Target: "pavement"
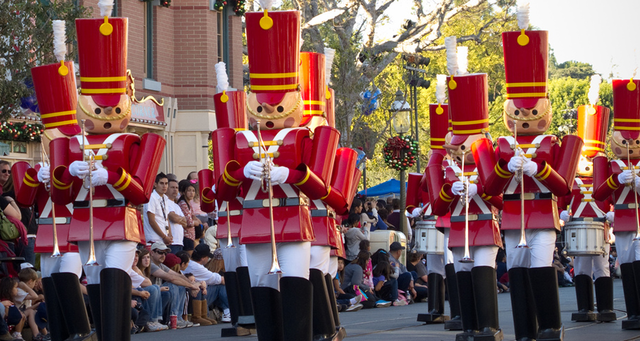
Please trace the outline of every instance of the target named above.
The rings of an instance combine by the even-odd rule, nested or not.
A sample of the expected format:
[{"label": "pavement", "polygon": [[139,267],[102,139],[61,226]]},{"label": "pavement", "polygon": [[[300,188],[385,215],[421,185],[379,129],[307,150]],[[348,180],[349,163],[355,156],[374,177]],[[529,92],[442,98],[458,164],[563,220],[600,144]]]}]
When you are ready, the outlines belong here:
[{"label": "pavement", "polygon": [[[417,314],[427,312],[427,303],[418,303],[407,306],[369,309],[340,314],[341,322],[347,333],[346,341],[360,341],[393,340],[397,338],[403,340],[454,340],[457,332],[445,331],[442,324],[427,325],[416,321]],[[633,340],[640,340],[640,330],[626,331],[621,329],[621,320],[626,318],[621,279],[614,279],[614,307],[617,314],[618,320],[610,323],[579,323],[571,321],[571,314],[577,311],[575,300],[575,291],[573,287],[559,288],[563,324],[565,328],[565,341],[608,340],[614,341]],[[194,341],[214,340],[221,339],[221,328],[228,328],[230,324],[219,324],[213,326],[182,329],[132,335],[132,341],[144,341],[173,340],[180,339]],[[508,293],[498,294],[500,322],[504,335],[504,340],[515,340],[510,297]],[[256,335],[243,337],[229,338],[227,340],[257,340]],[[448,315],[448,302],[446,302],[446,312]]]}]

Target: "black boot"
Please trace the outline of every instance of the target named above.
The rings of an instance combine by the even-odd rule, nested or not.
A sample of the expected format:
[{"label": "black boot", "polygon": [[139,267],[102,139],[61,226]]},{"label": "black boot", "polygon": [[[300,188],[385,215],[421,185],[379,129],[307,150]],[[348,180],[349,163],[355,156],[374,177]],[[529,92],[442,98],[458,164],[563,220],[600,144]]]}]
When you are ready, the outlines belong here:
[{"label": "black boot", "polygon": [[474,338],[475,341],[499,341],[503,340],[503,334],[500,329],[499,322],[497,296],[497,282],[496,271],[493,267],[485,266],[473,267],[471,272],[478,328],[479,331]]},{"label": "black boot", "polygon": [[253,312],[251,294],[251,285],[250,276],[248,271],[248,267],[236,267],[236,272],[238,279],[238,287],[240,291],[240,299],[241,309],[242,313],[238,317],[238,324],[246,328],[250,328],[251,329],[255,328],[255,321],[253,316]]},{"label": "black boot", "polygon": [[595,313],[593,312],[594,308],[593,289],[593,281],[589,275],[579,275],[574,278],[575,287],[578,309],[578,313],[573,313],[571,320],[577,322],[588,322],[595,321],[596,317]]},{"label": "black boot", "polygon": [[613,310],[613,277],[599,277],[595,282],[595,290],[597,306],[598,313],[597,314],[597,320],[601,322],[610,322],[615,321],[617,317],[615,312]]},{"label": "black boot", "polygon": [[91,317],[95,331],[96,336],[98,341],[102,341],[102,322],[101,313],[100,284],[92,284],[86,286],[87,292],[89,298],[89,302],[91,313]]},{"label": "black boot", "polygon": [[622,282],[627,315],[627,319],[622,321],[622,329],[627,330],[631,330],[640,329],[640,304],[636,286],[636,279],[634,275],[634,267],[632,263],[620,264]]},{"label": "black boot", "polygon": [[444,315],[444,307],[445,289],[443,276],[437,273],[430,273],[428,276],[428,314],[418,314],[417,321],[426,323],[427,324],[443,323],[449,319],[450,316]]},{"label": "black boot", "polygon": [[131,289],[132,285],[130,276],[123,270],[116,268],[105,268],[100,273],[100,301],[102,329],[102,341],[130,341],[131,335],[130,331],[131,315]]},{"label": "black boot", "polygon": [[332,309],[333,318],[336,329],[338,331],[338,335],[342,338],[346,337],[346,331],[341,325],[338,312],[337,299],[336,301],[335,291],[332,278],[330,274],[325,274],[324,278],[327,288],[328,294],[329,292],[330,305]]},{"label": "black boot", "polygon": [[313,285],[309,280],[299,277],[284,277],[280,279],[280,284],[282,299],[282,305],[284,332],[284,341],[311,341],[313,337],[312,314],[313,316]]},{"label": "black boot", "polygon": [[257,332],[257,337],[259,341],[283,341],[282,301],[280,291],[269,287],[251,287],[251,295],[253,303],[253,310]]},{"label": "black boot", "polygon": [[64,318],[69,336],[67,340],[82,341],[87,340],[98,341],[97,335],[91,331],[89,320],[82,294],[78,277],[72,273],[53,273],[52,278],[56,292]]},{"label": "black boot", "polygon": [[461,341],[474,340],[474,337],[478,331],[478,322],[476,314],[475,300],[471,272],[467,271],[457,272],[458,292],[460,300],[460,309],[463,332],[456,335],[456,341]]},{"label": "black boot", "polygon": [[313,286],[313,340],[341,340],[341,338],[337,338],[338,334],[334,320],[329,296],[323,272],[318,269],[310,269],[309,279]]},{"label": "black boot", "polygon": [[515,336],[517,341],[524,341],[535,340],[537,333],[537,323],[535,313],[536,309],[530,284],[528,269],[524,268],[512,268],[508,271],[510,286],[510,294],[512,306],[512,314],[514,322]]},{"label": "black boot", "polygon": [[48,331],[52,341],[63,341],[70,337],[66,327],[64,316],[56,291],[55,285],[51,277],[42,277],[42,284],[46,305],[48,324]]},{"label": "black boot", "polygon": [[536,313],[539,327],[537,341],[548,340],[561,341],[564,337],[564,330],[561,319],[561,315],[559,301],[557,270],[552,267],[544,267],[542,268],[533,268],[529,269],[531,284],[533,291],[536,304]]},{"label": "black boot", "polygon": [[237,273],[235,272],[228,271],[224,273],[225,287],[226,288],[231,318],[231,328],[222,328],[221,333],[221,337],[245,336],[250,335],[250,330],[242,327],[238,326],[238,318],[242,313],[242,307],[240,301],[241,301]]},{"label": "black boot", "polygon": [[446,288],[448,293],[449,299],[450,313],[451,319],[444,322],[444,329],[454,331],[462,330],[462,324],[460,314],[460,302],[458,294],[458,288],[456,274],[454,264],[445,264],[446,282]]}]

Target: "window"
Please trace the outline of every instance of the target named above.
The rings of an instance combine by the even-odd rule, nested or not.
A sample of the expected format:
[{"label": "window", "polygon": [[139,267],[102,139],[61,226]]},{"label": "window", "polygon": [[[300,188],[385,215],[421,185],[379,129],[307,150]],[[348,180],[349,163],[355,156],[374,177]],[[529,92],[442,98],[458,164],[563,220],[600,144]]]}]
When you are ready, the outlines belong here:
[{"label": "window", "polygon": [[[225,36],[224,31],[224,14],[225,10],[217,12],[217,28],[216,32],[217,44],[217,61],[219,62],[224,61],[224,55],[225,50],[224,41]],[[225,8],[229,6],[225,6]]]},{"label": "window", "polygon": [[145,32],[144,50],[145,58],[145,79],[155,79],[154,68],[153,43],[154,26],[153,9],[154,7],[151,2],[145,2],[146,9],[145,10],[145,28],[144,26]]}]

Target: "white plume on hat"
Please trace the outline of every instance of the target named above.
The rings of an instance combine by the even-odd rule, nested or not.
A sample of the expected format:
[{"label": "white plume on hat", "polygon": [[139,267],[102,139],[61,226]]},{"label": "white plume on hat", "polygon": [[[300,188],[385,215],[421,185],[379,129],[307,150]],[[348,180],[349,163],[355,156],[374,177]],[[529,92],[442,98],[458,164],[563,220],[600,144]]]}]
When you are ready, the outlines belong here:
[{"label": "white plume on hat", "polygon": [[590,86],[588,94],[589,103],[592,105],[596,104],[599,98],[599,90],[602,79],[600,75],[595,74],[591,77]]},{"label": "white plume on hat", "polygon": [[447,62],[447,70],[450,75],[456,75],[458,68],[458,61],[456,48],[457,42],[456,36],[445,37],[445,43]]},{"label": "white plume on hat", "polygon": [[435,92],[437,103],[440,104],[444,104],[444,103],[446,99],[446,75],[439,74],[437,75],[436,92]]},{"label": "white plume on hat", "polygon": [[54,20],[52,21],[54,40],[53,38],[54,48],[54,54],[58,62],[63,61],[67,52],[66,39],[66,29],[64,20]]},{"label": "white plume on hat", "polygon": [[457,74],[459,75],[463,75],[468,74],[468,47],[466,46],[458,46],[457,49],[457,59],[458,69]]},{"label": "white plume on hat", "polygon": [[100,8],[101,17],[105,16],[110,17],[111,15],[114,4],[113,0],[99,0],[98,4],[99,10]]},{"label": "white plume on hat", "polygon": [[259,0],[259,3],[262,9],[265,10],[270,10],[273,4],[273,0]]},{"label": "white plume on hat", "polygon": [[335,50],[331,48],[325,47],[324,51],[325,57],[325,68],[326,76],[325,74],[326,84],[329,85],[331,78],[331,74],[333,62],[335,55]]},{"label": "white plume on hat", "polygon": [[529,2],[518,3],[517,14],[518,25],[520,29],[527,29],[529,25]]},{"label": "white plume on hat", "polygon": [[226,64],[223,62],[218,62],[215,66],[216,76],[217,82],[216,89],[218,93],[222,92],[228,89],[229,85],[229,81],[228,76],[226,70]]}]

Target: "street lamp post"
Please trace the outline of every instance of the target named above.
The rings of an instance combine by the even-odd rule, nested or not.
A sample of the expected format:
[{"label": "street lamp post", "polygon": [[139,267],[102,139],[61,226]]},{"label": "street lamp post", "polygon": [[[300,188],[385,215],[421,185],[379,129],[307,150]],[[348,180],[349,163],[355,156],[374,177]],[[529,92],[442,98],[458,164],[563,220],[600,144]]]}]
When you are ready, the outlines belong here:
[{"label": "street lamp post", "polygon": [[[401,137],[411,129],[411,108],[409,104],[406,100],[402,91],[398,89],[395,100],[392,104],[390,110],[392,117],[392,124],[394,129]],[[406,177],[405,171],[403,168],[400,172],[400,198],[401,202],[400,207],[400,224],[399,229],[407,236],[409,236],[408,229],[410,228],[406,223]]]}]

